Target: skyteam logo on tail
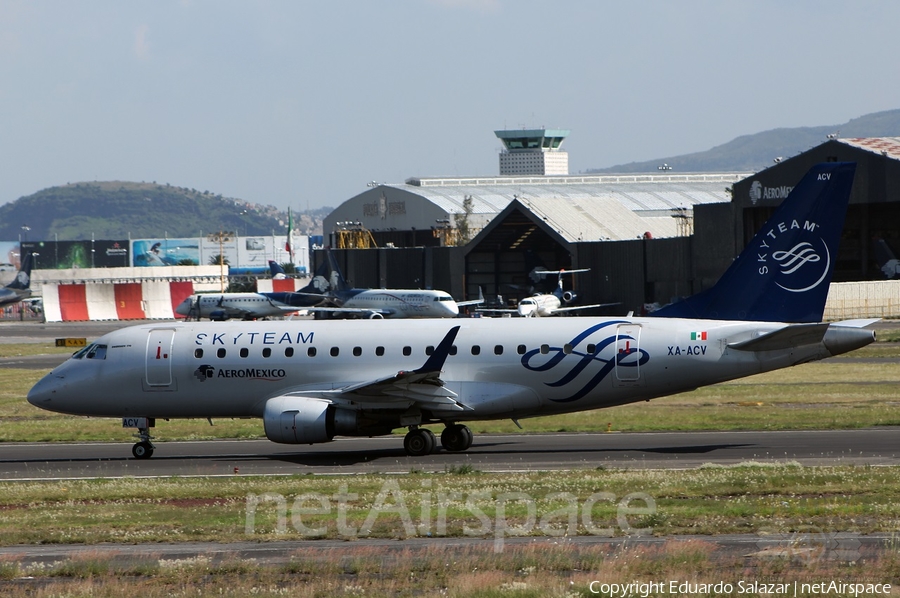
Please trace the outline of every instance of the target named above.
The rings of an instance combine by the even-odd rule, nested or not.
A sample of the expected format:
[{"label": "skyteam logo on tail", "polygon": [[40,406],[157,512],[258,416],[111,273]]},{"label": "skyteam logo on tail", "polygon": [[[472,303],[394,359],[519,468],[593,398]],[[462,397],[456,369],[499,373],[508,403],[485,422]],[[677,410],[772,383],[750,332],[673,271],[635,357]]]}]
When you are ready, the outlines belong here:
[{"label": "skyteam logo on tail", "polygon": [[777,286],[789,292],[802,293],[814,289],[824,281],[830,269],[830,252],[823,238],[808,233],[815,233],[820,227],[816,222],[792,220],[793,221],[778,223],[763,236],[757,251],[758,270],[759,276],[773,275]]}]

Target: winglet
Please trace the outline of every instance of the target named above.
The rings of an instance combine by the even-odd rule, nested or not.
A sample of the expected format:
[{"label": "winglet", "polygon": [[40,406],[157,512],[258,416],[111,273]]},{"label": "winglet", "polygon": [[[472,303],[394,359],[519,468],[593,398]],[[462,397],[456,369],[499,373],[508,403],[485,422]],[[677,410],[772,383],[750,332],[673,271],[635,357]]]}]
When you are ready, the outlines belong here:
[{"label": "winglet", "polygon": [[461,326],[456,326],[451,328],[423,366],[413,372],[419,374],[433,372],[438,372],[442,370],[446,359],[449,354],[458,332]]}]

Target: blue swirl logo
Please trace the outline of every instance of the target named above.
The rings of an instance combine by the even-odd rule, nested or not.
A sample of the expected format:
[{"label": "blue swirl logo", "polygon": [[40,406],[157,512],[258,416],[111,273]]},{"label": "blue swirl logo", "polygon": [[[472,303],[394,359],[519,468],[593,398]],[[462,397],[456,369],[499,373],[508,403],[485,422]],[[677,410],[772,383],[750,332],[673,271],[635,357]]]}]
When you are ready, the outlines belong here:
[{"label": "blue swirl logo", "polygon": [[[630,345],[635,339],[631,336],[613,334],[593,343],[593,352],[579,351],[578,347],[584,343],[585,350],[590,343],[585,342],[595,333],[607,327],[631,323],[626,321],[610,321],[595,325],[585,330],[572,339],[565,347],[549,347],[547,354],[542,354],[540,348],[529,351],[523,354],[521,362],[526,369],[536,372],[545,372],[566,364],[571,366],[558,380],[544,384],[554,388],[567,386],[590,366],[596,363],[602,364],[600,368],[582,387],[566,398],[558,399],[550,399],[556,402],[571,402],[582,398],[599,385],[616,367],[633,368],[646,364],[649,360],[649,354],[644,350]],[[601,353],[612,346],[612,355],[602,358]],[[624,348],[617,349],[616,342],[617,338],[626,344]],[[536,356],[546,357],[541,359]]]}]

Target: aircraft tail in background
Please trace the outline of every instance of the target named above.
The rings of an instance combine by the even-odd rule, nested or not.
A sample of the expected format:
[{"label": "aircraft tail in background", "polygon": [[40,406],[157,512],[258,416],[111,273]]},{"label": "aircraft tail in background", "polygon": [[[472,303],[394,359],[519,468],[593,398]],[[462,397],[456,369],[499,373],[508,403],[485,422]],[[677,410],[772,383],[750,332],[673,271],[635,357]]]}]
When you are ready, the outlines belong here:
[{"label": "aircraft tail in background", "polygon": [[344,291],[350,290],[350,286],[345,280],[335,257],[330,250],[326,250],[326,258],[315,271],[312,281],[305,287],[299,290],[298,293],[317,294],[335,294]]},{"label": "aircraft tail in background", "polygon": [[815,166],[809,171],[713,287],[653,312],[653,317],[807,323],[821,321],[832,276],[856,167],[855,163],[824,163]]},{"label": "aircraft tail in background", "polygon": [[285,271],[282,266],[273,260],[269,260],[269,267],[271,276],[273,280],[282,280],[287,278]]},{"label": "aircraft tail in background", "polygon": [[878,238],[873,241],[874,257],[879,267],[886,279],[895,279],[900,278],[900,262],[891,248],[884,239]]},{"label": "aircraft tail in background", "polygon": [[23,260],[14,280],[4,288],[16,291],[26,291],[30,290],[30,280],[33,263],[33,256],[30,252],[24,255]]}]

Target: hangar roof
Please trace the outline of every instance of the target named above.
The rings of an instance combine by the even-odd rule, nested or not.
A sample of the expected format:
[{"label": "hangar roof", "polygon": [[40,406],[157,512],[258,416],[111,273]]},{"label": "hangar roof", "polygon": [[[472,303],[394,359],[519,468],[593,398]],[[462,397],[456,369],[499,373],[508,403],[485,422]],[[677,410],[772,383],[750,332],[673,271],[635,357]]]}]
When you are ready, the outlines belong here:
[{"label": "hangar roof", "polygon": [[678,236],[678,217],[683,216],[696,205],[731,201],[730,186],[748,174],[642,174],[587,176],[483,177],[461,178],[411,178],[404,184],[384,185],[419,195],[450,214],[463,212],[462,203],[466,196],[472,196],[474,214],[494,215],[505,209],[514,198],[532,210],[569,241],[632,239],[649,232],[655,237]]},{"label": "hangar roof", "polygon": [[841,138],[836,141],[861,149],[881,154],[890,158],[900,160],[900,137],[875,137],[871,138]]}]

